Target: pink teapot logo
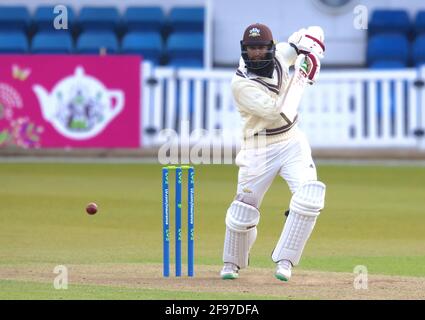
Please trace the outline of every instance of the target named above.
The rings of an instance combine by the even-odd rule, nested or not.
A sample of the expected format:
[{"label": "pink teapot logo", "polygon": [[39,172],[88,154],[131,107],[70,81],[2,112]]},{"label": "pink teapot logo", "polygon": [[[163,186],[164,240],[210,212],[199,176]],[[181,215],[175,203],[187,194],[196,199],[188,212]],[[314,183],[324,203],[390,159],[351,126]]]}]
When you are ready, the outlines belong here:
[{"label": "pink teapot logo", "polygon": [[77,66],[73,75],[64,78],[57,82],[50,93],[39,84],[35,84],[32,88],[38,99],[42,113],[44,119],[52,124],[57,131],[67,138],[81,140],[92,138],[102,132],[111,121],[122,111],[124,104],[124,94],[122,90],[116,90],[108,89],[97,79],[84,73],[83,67]]}]

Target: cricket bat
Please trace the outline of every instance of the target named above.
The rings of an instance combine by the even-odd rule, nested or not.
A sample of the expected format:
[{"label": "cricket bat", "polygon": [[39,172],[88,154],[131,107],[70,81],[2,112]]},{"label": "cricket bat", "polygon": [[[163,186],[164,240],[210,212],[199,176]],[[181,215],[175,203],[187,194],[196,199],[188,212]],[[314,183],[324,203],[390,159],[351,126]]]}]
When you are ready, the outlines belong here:
[{"label": "cricket bat", "polygon": [[[286,91],[280,111],[280,114],[287,122],[292,123],[294,120],[298,112],[298,109],[303,93],[308,82],[308,76],[304,69],[303,65],[300,67],[295,68],[294,73],[289,82],[287,91]],[[299,55],[297,59],[305,59],[305,55]],[[295,65],[300,65],[296,63]]]}]

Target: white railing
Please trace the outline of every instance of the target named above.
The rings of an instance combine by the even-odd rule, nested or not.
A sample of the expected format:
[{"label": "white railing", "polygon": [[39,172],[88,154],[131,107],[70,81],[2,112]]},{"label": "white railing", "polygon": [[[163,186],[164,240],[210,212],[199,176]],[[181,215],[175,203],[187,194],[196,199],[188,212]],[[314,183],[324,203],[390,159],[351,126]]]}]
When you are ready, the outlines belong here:
[{"label": "white railing", "polygon": [[144,64],[143,70],[142,105],[142,146],[157,146],[162,144],[167,137],[160,133],[165,129],[173,129],[181,135],[190,134],[190,144],[198,143],[200,139],[214,140],[226,146],[238,145],[239,141],[241,123],[239,114],[233,103],[230,87],[230,80],[235,72],[227,70],[221,70],[183,69],[177,70],[170,68],[152,68],[149,64]]},{"label": "white railing", "polygon": [[307,89],[301,103],[300,114],[300,126],[309,137],[313,147],[359,147],[363,148],[392,147],[414,147],[420,138],[415,135],[416,131],[425,127],[424,115],[420,111],[425,91],[415,82],[421,78],[416,69],[407,70],[375,71],[366,70],[352,71],[323,72],[315,85]]},{"label": "white railing", "polygon": [[[381,148],[420,147],[423,140],[423,130],[425,126],[425,112],[421,111],[425,103],[425,92],[422,79],[425,79],[425,67],[420,70],[412,69],[384,71],[356,70],[322,71],[319,81],[307,89],[301,103],[299,125],[309,138],[313,148]],[[199,143],[200,139],[219,139],[223,145],[238,147],[239,143],[241,123],[239,114],[233,102],[229,84],[235,70],[176,69],[161,67],[155,68],[148,64],[144,64],[142,86],[143,107],[142,118],[142,146],[160,146],[164,141],[163,129],[174,129],[184,142],[190,133],[190,144]],[[199,134],[200,130],[204,130],[204,134]]]}]

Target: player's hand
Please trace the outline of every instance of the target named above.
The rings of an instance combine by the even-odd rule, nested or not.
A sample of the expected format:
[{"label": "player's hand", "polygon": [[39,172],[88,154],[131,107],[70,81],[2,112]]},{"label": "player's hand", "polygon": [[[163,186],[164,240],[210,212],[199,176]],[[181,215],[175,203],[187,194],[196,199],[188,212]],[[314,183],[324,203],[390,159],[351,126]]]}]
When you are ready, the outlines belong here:
[{"label": "player's hand", "polygon": [[320,60],[312,51],[311,53],[299,55],[296,61],[295,62],[295,67],[296,69],[300,69],[304,72],[307,79],[307,83],[311,85],[315,83],[315,81],[317,81],[320,71],[321,63],[320,64]]},{"label": "player's hand", "polygon": [[303,52],[299,46],[301,40],[305,34],[307,30],[308,29],[303,28],[295,32],[289,37],[287,42],[292,46],[294,47],[297,52],[298,56],[300,54],[305,54],[309,52],[305,51]]},{"label": "player's hand", "polygon": [[295,47],[298,54],[307,54],[311,52],[315,54],[318,58],[322,59],[324,56],[325,47],[324,42],[324,33],[322,28],[317,26],[311,26],[306,29],[304,28],[292,34],[288,39],[288,43]]}]

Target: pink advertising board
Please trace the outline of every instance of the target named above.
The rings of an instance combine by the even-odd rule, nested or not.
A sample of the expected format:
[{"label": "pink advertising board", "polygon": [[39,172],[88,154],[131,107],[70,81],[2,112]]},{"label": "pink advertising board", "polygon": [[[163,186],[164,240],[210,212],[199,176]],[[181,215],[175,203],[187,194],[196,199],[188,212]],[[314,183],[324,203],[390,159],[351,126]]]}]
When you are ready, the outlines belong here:
[{"label": "pink advertising board", "polygon": [[14,145],[25,148],[140,148],[140,68],[141,58],[137,56],[45,55],[0,55],[0,146]]}]

